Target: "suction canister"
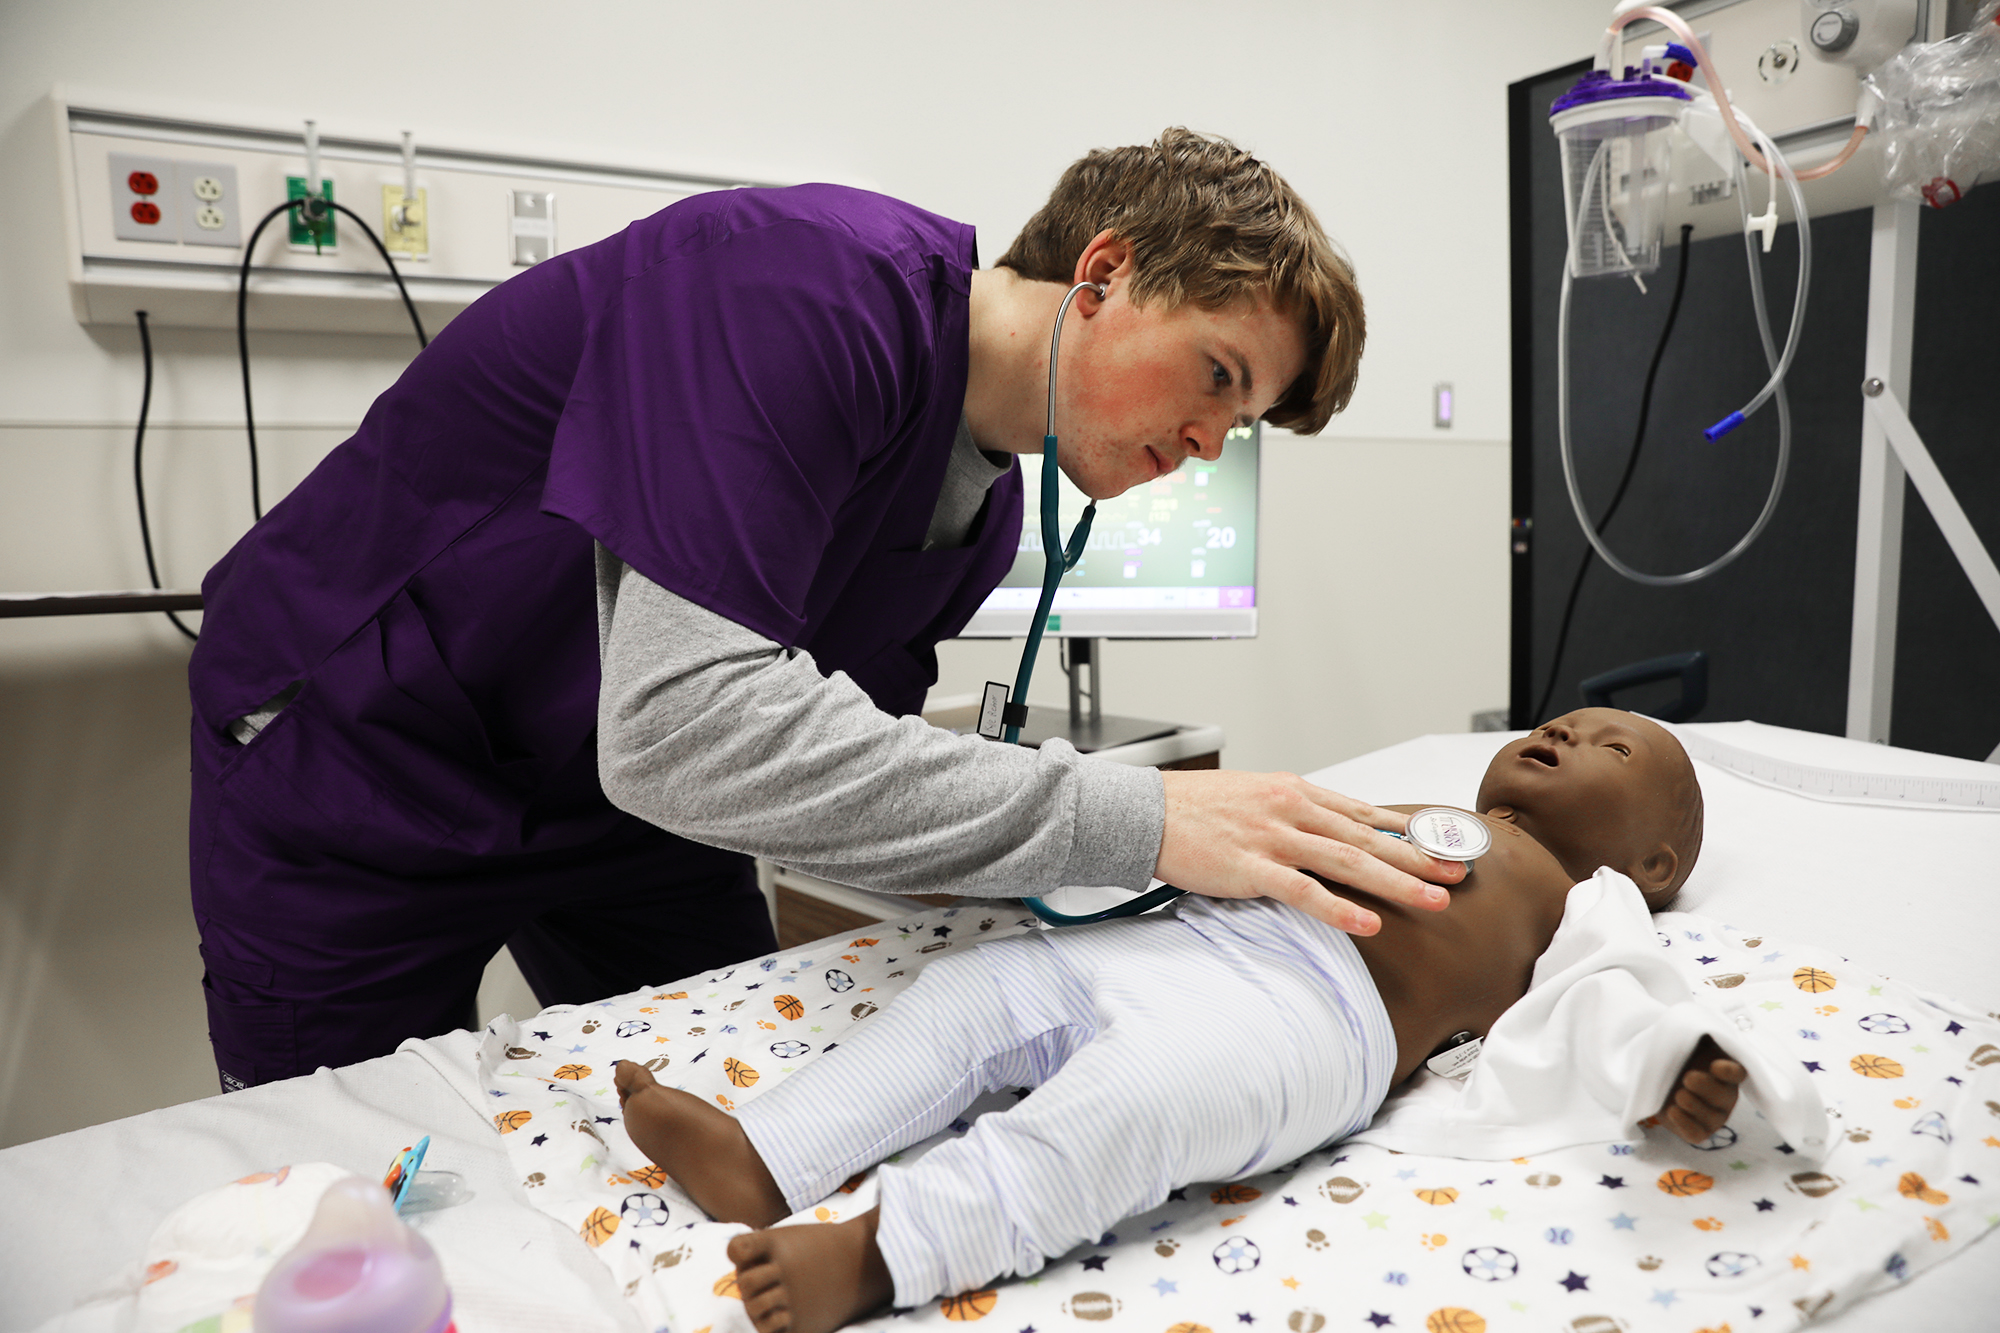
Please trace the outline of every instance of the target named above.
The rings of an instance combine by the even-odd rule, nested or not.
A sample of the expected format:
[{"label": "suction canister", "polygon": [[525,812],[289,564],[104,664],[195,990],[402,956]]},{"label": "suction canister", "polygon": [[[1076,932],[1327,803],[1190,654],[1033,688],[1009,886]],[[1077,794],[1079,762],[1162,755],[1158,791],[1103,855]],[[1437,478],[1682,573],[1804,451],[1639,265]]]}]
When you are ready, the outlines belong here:
[{"label": "suction canister", "polygon": [[1646,67],[1633,67],[1620,80],[1601,70],[1590,71],[1551,105],[1550,120],[1559,142],[1574,276],[1633,276],[1653,272],[1659,263],[1671,154],[1669,134],[1693,98],[1678,80],[1653,74]]}]

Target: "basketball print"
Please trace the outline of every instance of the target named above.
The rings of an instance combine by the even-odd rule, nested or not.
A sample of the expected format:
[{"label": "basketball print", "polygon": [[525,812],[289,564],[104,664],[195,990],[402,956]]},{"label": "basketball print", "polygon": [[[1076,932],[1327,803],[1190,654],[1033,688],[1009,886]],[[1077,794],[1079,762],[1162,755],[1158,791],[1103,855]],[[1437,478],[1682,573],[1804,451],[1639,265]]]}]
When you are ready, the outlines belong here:
[{"label": "basketball print", "polygon": [[1894,1079],[1904,1076],[1904,1067],[1898,1062],[1888,1057],[1874,1054],[1861,1054],[1852,1058],[1849,1063],[1852,1070],[1863,1077],[1879,1079]]},{"label": "basketball print", "polygon": [[1485,1333],[1487,1326],[1485,1319],[1474,1311],[1459,1307],[1445,1307],[1433,1311],[1426,1317],[1424,1327],[1427,1333]]},{"label": "basketball print", "polygon": [[1714,1184],[1713,1178],[1701,1173],[1684,1169],[1672,1169],[1658,1177],[1657,1186],[1662,1192],[1674,1197],[1689,1197],[1703,1193],[1712,1188]]},{"label": "basketball print", "polygon": [[981,1319],[992,1312],[997,1305],[998,1291],[988,1289],[947,1297],[940,1302],[940,1312],[947,1321],[969,1322]]},{"label": "basketball print", "polygon": [[774,997],[773,1002],[777,1012],[782,1018],[795,1021],[804,1015],[804,1005],[796,995],[785,994]]},{"label": "basketball print", "polygon": [[1460,1195],[1455,1188],[1444,1187],[1442,1188],[1418,1189],[1413,1192],[1418,1199],[1433,1206],[1444,1206],[1454,1203]]},{"label": "basketball print", "polygon": [[532,1119],[532,1112],[522,1109],[497,1114],[493,1117],[498,1133],[503,1134],[513,1133]]},{"label": "basketball print", "polygon": [[566,1080],[577,1081],[590,1077],[593,1071],[590,1066],[581,1064],[569,1064],[560,1067],[554,1071],[553,1077]]},{"label": "basketball print", "polygon": [[1245,1185],[1225,1184],[1212,1191],[1210,1197],[1213,1204],[1223,1206],[1246,1203],[1261,1197],[1262,1191]]},{"label": "basketball print", "polygon": [[733,1057],[724,1059],[723,1065],[725,1074],[731,1084],[739,1088],[747,1088],[758,1082],[760,1075],[755,1069],[742,1061]]},{"label": "basketball print", "polygon": [[716,1297],[741,1300],[742,1298],[736,1275],[733,1269],[716,1280],[712,1285],[712,1292]]},{"label": "basketball print", "polygon": [[620,1224],[620,1218],[600,1205],[596,1207],[580,1228],[581,1237],[593,1248],[601,1246],[616,1232]]},{"label": "basketball print", "polygon": [[1897,1183],[1898,1193],[1905,1197],[1915,1199],[1927,1204],[1942,1205],[1949,1202],[1949,1195],[1931,1188],[1923,1176],[1914,1172],[1902,1174]]},{"label": "basketball print", "polygon": [[658,1166],[649,1163],[630,1171],[630,1176],[637,1183],[656,1190],[667,1181],[667,1173]]},{"label": "basketball print", "polygon": [[1818,993],[1834,989],[1838,982],[1832,974],[1808,966],[1797,969],[1792,976],[1793,983],[1798,989],[1810,993]]}]

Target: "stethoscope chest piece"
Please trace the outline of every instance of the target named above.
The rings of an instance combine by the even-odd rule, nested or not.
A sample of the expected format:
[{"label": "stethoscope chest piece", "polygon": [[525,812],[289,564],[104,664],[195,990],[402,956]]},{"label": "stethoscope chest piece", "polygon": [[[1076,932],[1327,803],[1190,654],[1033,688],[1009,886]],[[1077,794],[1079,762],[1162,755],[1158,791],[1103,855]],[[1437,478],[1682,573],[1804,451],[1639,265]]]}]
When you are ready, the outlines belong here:
[{"label": "stethoscope chest piece", "polygon": [[1470,863],[1491,849],[1492,835],[1485,823],[1476,816],[1463,811],[1442,807],[1429,807],[1413,813],[1408,818],[1406,838],[1417,849],[1438,859]]}]

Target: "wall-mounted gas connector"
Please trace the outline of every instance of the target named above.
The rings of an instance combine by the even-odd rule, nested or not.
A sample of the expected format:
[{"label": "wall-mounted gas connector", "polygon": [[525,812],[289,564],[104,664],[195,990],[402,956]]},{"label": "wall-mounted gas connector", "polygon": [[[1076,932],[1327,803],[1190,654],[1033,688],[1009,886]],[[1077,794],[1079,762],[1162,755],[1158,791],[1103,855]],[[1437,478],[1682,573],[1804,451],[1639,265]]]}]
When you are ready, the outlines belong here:
[{"label": "wall-mounted gas connector", "polygon": [[287,199],[312,198],[321,204],[316,218],[307,218],[307,214],[313,211],[312,204],[291,210],[288,216],[288,242],[292,251],[319,254],[337,253],[337,238],[334,225],[335,215],[331,208],[324,206],[334,201],[333,180],[322,177],[320,190],[316,196],[308,196],[305,176],[286,176]]},{"label": "wall-mounted gas connector", "polygon": [[415,183],[415,152],[412,133],[406,130],[403,134],[403,181],[401,185],[384,184],[382,188],[384,244],[391,253],[403,259],[424,260],[429,258],[428,192]]},{"label": "wall-mounted gas connector", "polygon": [[555,196],[552,191],[514,190],[510,192],[510,260],[515,267],[526,267],[550,258],[555,252]]}]

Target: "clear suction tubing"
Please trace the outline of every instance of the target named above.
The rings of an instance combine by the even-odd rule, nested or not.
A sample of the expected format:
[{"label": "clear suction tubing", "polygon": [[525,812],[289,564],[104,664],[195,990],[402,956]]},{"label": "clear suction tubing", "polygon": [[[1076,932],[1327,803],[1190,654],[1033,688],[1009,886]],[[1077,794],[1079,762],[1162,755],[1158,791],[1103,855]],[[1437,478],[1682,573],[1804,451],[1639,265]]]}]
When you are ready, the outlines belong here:
[{"label": "clear suction tubing", "polygon": [[[1608,68],[1592,69],[1552,105],[1549,117],[1561,151],[1569,250],[1562,277],[1558,327],[1558,428],[1565,480],[1572,507],[1593,550],[1620,575],[1645,585],[1670,586],[1699,581],[1735,560],[1761,533],[1775,511],[1790,456],[1790,412],[1782,387],[1801,333],[1810,273],[1810,228],[1797,177],[1763,133],[1724,100],[1685,83],[1706,55],[1690,33],[1688,43],[1649,48],[1640,64],[1616,78]],[[1711,442],[1730,432],[1775,397],[1778,405],[1779,451],[1772,486],[1763,509],[1748,533],[1724,554],[1701,568],[1667,576],[1636,571],[1609,550],[1587,513],[1576,474],[1570,427],[1569,325],[1573,282],[1579,277],[1630,277],[1645,291],[1643,278],[1659,265],[1674,129],[1690,118],[1706,126],[1687,125],[1694,140],[1734,174],[1744,224],[1753,300],[1770,378],[1748,402],[1703,431]],[[1744,157],[1729,148],[1732,141],[1772,176],[1770,203],[1783,180],[1799,225],[1800,269],[1789,334],[1781,355],[1772,342],[1748,205]],[[1769,206],[1759,222],[1768,248],[1776,210]],[[1625,20],[1664,12],[1648,9],[1621,17]]]}]

